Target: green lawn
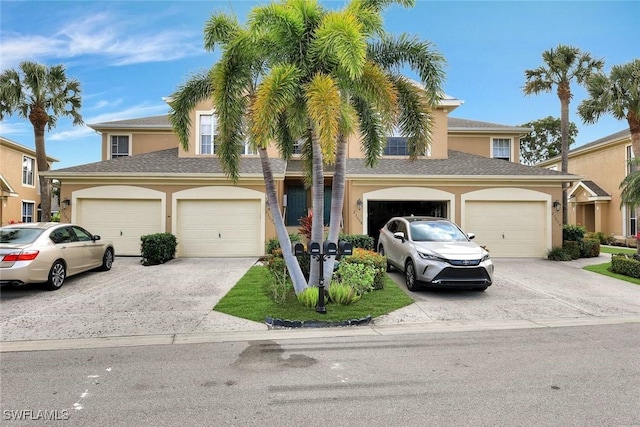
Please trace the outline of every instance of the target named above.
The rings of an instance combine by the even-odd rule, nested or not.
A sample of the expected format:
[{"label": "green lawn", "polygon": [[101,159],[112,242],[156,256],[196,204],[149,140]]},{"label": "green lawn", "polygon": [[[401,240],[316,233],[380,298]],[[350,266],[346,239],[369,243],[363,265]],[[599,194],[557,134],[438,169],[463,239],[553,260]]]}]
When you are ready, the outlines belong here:
[{"label": "green lawn", "polygon": [[286,320],[292,320],[307,321],[312,320],[339,321],[364,318],[369,315],[373,318],[401,308],[413,303],[412,299],[387,276],[384,289],[368,292],[355,304],[343,306],[330,303],[326,305],[327,313],[323,314],[318,313],[313,309],[305,307],[297,301],[295,294],[292,289],[283,305],[276,304],[267,293],[267,281],[272,279],[266,267],[260,266],[253,266],[219,302],[213,310],[258,322],[264,322],[267,317]]},{"label": "green lawn", "polygon": [[619,274],[614,273],[608,270],[612,264],[609,262],[601,264],[593,265],[584,267],[584,269],[621,280],[629,282],[640,286],[640,279],[635,278]]},{"label": "green lawn", "polygon": [[628,254],[632,254],[636,253],[636,249],[623,247],[609,246],[602,246],[601,244],[600,251],[600,252],[605,253],[614,254],[621,253]]}]

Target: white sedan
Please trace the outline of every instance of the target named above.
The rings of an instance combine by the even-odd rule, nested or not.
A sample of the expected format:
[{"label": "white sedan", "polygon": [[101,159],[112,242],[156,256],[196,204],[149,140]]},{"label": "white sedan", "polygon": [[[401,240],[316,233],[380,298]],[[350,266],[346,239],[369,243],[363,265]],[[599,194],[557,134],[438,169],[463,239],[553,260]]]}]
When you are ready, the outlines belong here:
[{"label": "white sedan", "polygon": [[23,223],[8,225],[0,228],[0,285],[21,285],[31,283],[46,283],[48,290],[56,290],[60,288],[67,277],[93,269],[110,270],[114,260],[114,249],[111,242],[101,240],[100,236],[92,234],[78,225],[52,222],[50,223]]}]

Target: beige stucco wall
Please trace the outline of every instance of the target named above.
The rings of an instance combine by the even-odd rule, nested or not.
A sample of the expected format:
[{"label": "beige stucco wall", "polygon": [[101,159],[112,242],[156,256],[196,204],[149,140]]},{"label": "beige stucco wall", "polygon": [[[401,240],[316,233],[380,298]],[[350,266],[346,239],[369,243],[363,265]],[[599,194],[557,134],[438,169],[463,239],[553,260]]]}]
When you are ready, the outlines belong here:
[{"label": "beige stucco wall", "polygon": [[[422,200],[449,200],[449,218],[459,224],[462,222],[461,214],[462,210],[462,195],[470,192],[485,189],[505,188],[506,192],[510,187],[523,188],[551,195],[551,200],[561,200],[561,188],[559,183],[550,183],[546,185],[526,181],[517,183],[511,182],[484,182],[480,181],[452,183],[432,182],[426,182],[404,177],[393,181],[387,180],[347,180],[345,191],[345,232],[356,234],[366,234],[366,220],[363,213],[367,212],[367,199],[366,194],[386,189],[392,189],[393,195],[390,199],[414,199],[419,191],[425,194]],[[552,246],[558,246],[562,244],[562,222],[561,213],[553,212],[551,224]],[[356,204],[358,199],[362,200],[364,204],[362,210],[358,210]],[[401,188],[405,195],[396,189]]]},{"label": "beige stucco wall", "polygon": [[492,157],[492,149],[491,142],[493,138],[507,138],[511,139],[511,162],[520,163],[520,134],[501,134],[495,133],[479,135],[477,134],[450,132],[448,139],[449,149],[479,155],[486,157]]},{"label": "beige stucco wall", "polygon": [[115,129],[102,132],[102,145],[101,152],[102,160],[106,160],[110,158],[110,144],[111,136],[118,135],[125,135],[129,136],[131,147],[131,155],[134,155],[178,147],[178,139],[172,131],[161,131],[145,130],[132,132],[130,129]]},{"label": "beige stucco wall", "polygon": [[37,164],[35,162],[34,179],[34,186],[22,185],[22,168],[23,154],[36,160],[35,152],[29,149],[21,150],[13,145],[5,145],[5,143],[0,143],[0,171],[9,184],[18,195],[17,197],[2,197],[0,201],[0,221],[3,226],[11,221],[21,222],[22,214],[22,201],[32,202],[35,204],[34,213],[34,220],[37,220],[37,207],[40,202],[39,187],[37,168]]},{"label": "beige stucco wall", "polygon": [[[604,203],[600,203],[595,206],[600,212],[603,230],[590,230],[591,231],[600,231],[618,236],[623,236],[624,230],[623,212],[620,208],[620,193],[619,186],[626,175],[626,147],[631,144],[623,141],[618,144],[605,146],[599,149],[573,156],[569,159],[568,168],[570,173],[584,176],[586,180],[591,180],[611,195],[611,201]],[[581,211],[578,205],[570,204],[570,221],[574,224],[580,223],[584,225],[585,216]],[[589,201],[578,199],[580,203]]]}]

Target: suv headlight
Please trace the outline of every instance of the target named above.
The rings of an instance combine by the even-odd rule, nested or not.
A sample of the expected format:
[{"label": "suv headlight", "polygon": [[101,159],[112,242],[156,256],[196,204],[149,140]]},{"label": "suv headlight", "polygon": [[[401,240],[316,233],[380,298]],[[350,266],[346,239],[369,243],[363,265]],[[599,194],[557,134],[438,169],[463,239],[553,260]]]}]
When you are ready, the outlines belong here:
[{"label": "suv headlight", "polygon": [[486,254],[482,257],[481,262],[482,262],[486,261],[490,259],[490,254],[488,253]]},{"label": "suv headlight", "polygon": [[436,255],[422,252],[418,252],[418,255],[423,259],[435,261],[439,261],[441,262],[448,263],[447,259]]}]

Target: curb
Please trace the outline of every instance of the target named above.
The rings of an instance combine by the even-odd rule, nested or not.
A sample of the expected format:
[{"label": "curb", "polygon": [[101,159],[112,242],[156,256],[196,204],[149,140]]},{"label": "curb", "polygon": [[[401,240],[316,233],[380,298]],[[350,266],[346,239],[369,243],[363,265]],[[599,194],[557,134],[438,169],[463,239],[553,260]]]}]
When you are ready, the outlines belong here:
[{"label": "curb", "polygon": [[315,320],[303,321],[281,319],[269,317],[266,317],[265,322],[269,328],[315,328],[338,327],[365,325],[369,324],[373,318],[369,315],[364,318],[330,322],[331,321],[319,321]]}]

